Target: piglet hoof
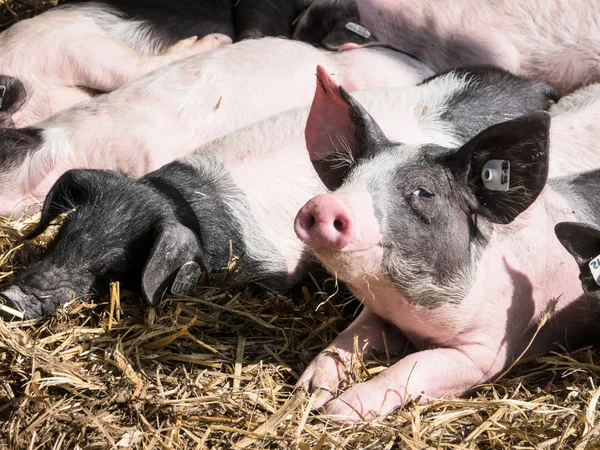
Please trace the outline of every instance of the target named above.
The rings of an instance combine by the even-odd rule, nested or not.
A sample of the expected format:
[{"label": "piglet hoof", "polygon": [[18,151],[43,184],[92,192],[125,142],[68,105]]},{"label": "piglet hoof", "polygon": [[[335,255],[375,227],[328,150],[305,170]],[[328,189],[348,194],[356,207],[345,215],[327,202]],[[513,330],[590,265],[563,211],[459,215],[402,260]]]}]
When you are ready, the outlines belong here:
[{"label": "piglet hoof", "polygon": [[347,385],[348,380],[346,367],[339,356],[333,350],[325,350],[313,360],[298,381],[297,386],[310,393],[315,393],[315,398],[312,405],[313,409],[321,408],[334,398],[337,393],[338,389],[342,388]]},{"label": "piglet hoof", "polygon": [[379,418],[388,414],[398,407],[402,406],[404,402],[402,394],[396,390],[390,389],[388,383],[385,383],[377,377],[367,381],[353,386],[336,398],[332,400],[325,406],[325,410],[328,417],[334,422],[342,424],[350,424],[362,421],[367,421]]},{"label": "piglet hoof", "polygon": [[196,36],[193,36],[179,41],[167,49],[164,55],[171,57],[173,60],[187,57],[199,53],[212,50],[231,43],[233,42],[230,37],[224,34],[216,33],[207,35],[200,39]]},{"label": "piglet hoof", "polygon": [[341,45],[337,50],[340,52],[361,48],[361,45],[354,43],[348,43]]},{"label": "piglet hoof", "polygon": [[232,39],[228,36],[224,34],[218,33],[214,33],[205,36],[197,41],[193,46],[193,50],[196,54],[198,52],[209,51],[232,43]]}]

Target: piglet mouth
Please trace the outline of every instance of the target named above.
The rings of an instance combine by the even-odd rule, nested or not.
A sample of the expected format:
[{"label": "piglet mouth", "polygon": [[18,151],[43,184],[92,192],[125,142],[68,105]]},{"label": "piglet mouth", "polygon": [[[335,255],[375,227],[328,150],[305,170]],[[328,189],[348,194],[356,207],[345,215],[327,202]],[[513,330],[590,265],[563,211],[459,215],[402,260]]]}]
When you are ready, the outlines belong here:
[{"label": "piglet mouth", "polygon": [[18,285],[12,285],[0,292],[0,298],[3,304],[0,305],[0,312],[3,317],[9,319],[26,319],[39,316],[41,314],[36,314],[36,309],[35,305],[40,302],[34,296],[26,295]]},{"label": "piglet mouth", "polygon": [[56,292],[48,293],[31,294],[27,293],[18,285],[14,284],[5,288],[0,291],[0,309],[0,315],[11,320],[18,319],[32,319],[47,315],[53,314],[57,307],[74,298],[74,292],[70,289],[63,289]]},{"label": "piglet mouth", "polygon": [[328,255],[333,258],[338,257],[359,256],[370,252],[374,252],[385,247],[379,243],[374,244],[361,246],[358,248],[353,248],[349,246],[340,250],[331,249],[325,248],[319,248],[313,249],[313,252],[318,255]]},{"label": "piglet mouth", "polygon": [[362,278],[365,274],[381,272],[384,250],[380,243],[374,245],[351,248],[340,250],[333,250],[324,248],[312,249],[314,255],[324,266],[330,273],[338,275],[343,280],[349,282],[357,278]]}]

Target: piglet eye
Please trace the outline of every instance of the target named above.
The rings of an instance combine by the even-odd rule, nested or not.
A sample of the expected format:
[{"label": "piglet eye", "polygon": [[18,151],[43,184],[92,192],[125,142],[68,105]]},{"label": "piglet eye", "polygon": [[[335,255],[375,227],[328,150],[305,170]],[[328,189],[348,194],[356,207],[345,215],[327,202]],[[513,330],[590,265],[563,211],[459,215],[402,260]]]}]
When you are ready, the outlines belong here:
[{"label": "piglet eye", "polygon": [[411,194],[416,197],[429,198],[433,196],[433,194],[422,188],[418,188],[420,189],[417,189]]}]

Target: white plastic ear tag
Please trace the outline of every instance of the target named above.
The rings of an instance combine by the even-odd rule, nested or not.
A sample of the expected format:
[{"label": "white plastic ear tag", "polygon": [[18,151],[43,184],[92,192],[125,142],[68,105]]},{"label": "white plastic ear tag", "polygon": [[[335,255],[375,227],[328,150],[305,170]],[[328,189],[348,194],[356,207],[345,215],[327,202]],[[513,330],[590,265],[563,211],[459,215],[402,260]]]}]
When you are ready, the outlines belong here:
[{"label": "white plastic ear tag", "polygon": [[366,39],[367,39],[371,36],[371,32],[361,25],[352,22],[348,22],[347,24],[346,22],[345,28],[354,33]]},{"label": "white plastic ear tag", "polygon": [[196,286],[201,276],[202,270],[199,264],[194,261],[189,261],[180,268],[171,287],[171,293],[175,295],[186,295]]},{"label": "white plastic ear tag", "polygon": [[589,267],[592,275],[596,283],[596,284],[600,286],[600,255],[598,255],[598,256],[591,260],[589,264]]},{"label": "white plastic ear tag", "polygon": [[490,190],[497,191],[506,191],[509,189],[510,181],[510,162],[507,160],[488,160],[484,166],[481,173],[481,177],[485,187]]}]

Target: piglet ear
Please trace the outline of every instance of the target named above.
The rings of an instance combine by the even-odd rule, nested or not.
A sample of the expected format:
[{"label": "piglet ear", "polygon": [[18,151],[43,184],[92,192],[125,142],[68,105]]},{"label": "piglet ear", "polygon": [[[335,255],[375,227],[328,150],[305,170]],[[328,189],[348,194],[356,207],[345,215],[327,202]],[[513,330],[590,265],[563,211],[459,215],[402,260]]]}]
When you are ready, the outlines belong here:
[{"label": "piglet ear", "polygon": [[584,223],[570,222],[560,222],[555,227],[555,232],[560,242],[575,259],[578,265],[588,264],[590,260],[600,255],[600,227]]},{"label": "piglet ear", "polygon": [[[193,262],[188,274],[182,274],[187,279],[182,282],[192,279],[195,275],[200,276],[200,270],[206,270],[199,241],[195,234],[188,228],[177,222],[160,224],[155,243],[151,251],[142,275],[142,290],[148,302],[152,305],[157,305],[167,290],[172,287],[172,283],[184,265],[188,263]],[[171,289],[171,292],[184,293],[182,291]]]},{"label": "piglet ear", "polygon": [[343,88],[335,83],[323,67],[317,66],[317,87],[308,118],[305,133],[306,143],[310,158],[318,174],[326,186],[332,190],[339,186],[355,161],[366,155],[376,147],[389,143],[388,139],[368,112]]},{"label": "piglet ear", "polygon": [[[596,313],[600,314],[600,287],[599,282],[595,280],[600,278],[600,262],[595,261],[600,254],[600,227],[584,223],[568,222],[560,222],[555,227],[555,232],[560,242],[574,258],[580,268],[580,277],[584,291],[592,307]],[[592,266],[595,273],[592,273]]]},{"label": "piglet ear", "polygon": [[31,239],[44,232],[51,222],[61,214],[73,209],[85,202],[95,195],[96,192],[100,193],[104,191],[103,187],[108,183],[112,183],[125,177],[120,173],[115,171],[101,170],[72,169],[60,176],[50,190],[46,197],[41,213],[40,221],[33,230],[26,235],[24,239]]},{"label": "piglet ear", "polygon": [[27,92],[25,87],[19,79],[5,75],[0,75],[0,125],[3,128],[13,128],[14,124],[12,117],[13,114],[21,109],[27,100]]},{"label": "piglet ear", "polygon": [[476,213],[495,223],[508,224],[533,203],[542,191],[547,180],[549,165],[549,139],[550,117],[547,112],[538,112],[492,126],[480,133],[451,156],[451,164],[456,176],[468,185],[477,201]]}]

